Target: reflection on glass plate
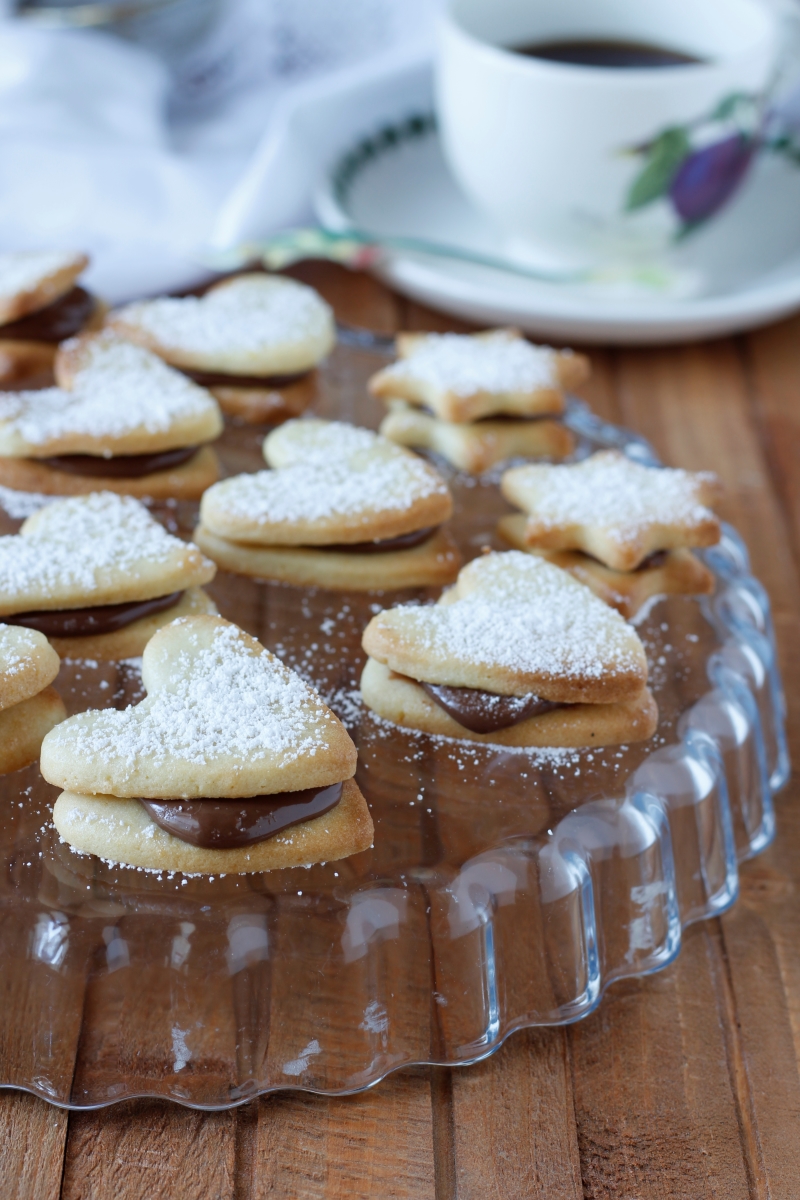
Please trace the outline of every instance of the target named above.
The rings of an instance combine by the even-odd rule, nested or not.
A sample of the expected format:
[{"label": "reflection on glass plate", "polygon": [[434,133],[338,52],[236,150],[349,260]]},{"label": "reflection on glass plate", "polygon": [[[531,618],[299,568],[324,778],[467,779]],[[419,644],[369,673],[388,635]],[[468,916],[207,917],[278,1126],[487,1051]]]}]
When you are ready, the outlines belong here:
[{"label": "reflection on glass plate", "polygon": [[[221,574],[211,588],[219,607],[317,685],[348,725],[360,749],[359,782],[376,820],[375,848],[344,862],[255,876],[204,878],[151,874],[76,855],[60,842],[48,819],[55,792],[34,767],[2,779],[3,870],[0,874],[0,950],[4,960],[0,1048],[0,1084],[23,1087],[57,1104],[89,1108],[137,1095],[158,1095],[198,1107],[228,1107],[269,1090],[293,1087],[336,1094],[364,1088],[399,1066],[415,1063],[464,1064],[492,1053],[515,1028],[576,1020],[593,1009],[611,980],[657,970],[679,953],[683,925],[724,910],[737,896],[737,862],[761,850],[774,834],[772,794],[788,777],[781,696],[767,597],[749,573],[746,551],[730,528],[720,546],[704,554],[718,581],[714,597],[673,597],[654,602],[640,624],[662,720],[651,744],[587,751],[517,751],[414,734],[375,719],[359,704],[360,634],[374,610],[400,599],[431,600],[428,594],[363,595],[294,589]],[[376,426],[380,411],[363,386],[378,361],[374,351],[340,346],[320,379],[316,411]],[[58,684],[70,711],[135,702],[142,695],[138,663],[104,664],[65,661]],[[504,507],[493,477],[475,480],[450,473],[456,501],[455,533],[468,557],[493,540],[494,522]],[[644,441],[598,421],[576,402],[568,413],[583,455],[595,446],[618,445],[644,461],[652,456]],[[221,447],[228,472],[259,466],[259,430],[228,428]],[[194,522],[192,505],[161,509],[162,517],[188,531]]]}]

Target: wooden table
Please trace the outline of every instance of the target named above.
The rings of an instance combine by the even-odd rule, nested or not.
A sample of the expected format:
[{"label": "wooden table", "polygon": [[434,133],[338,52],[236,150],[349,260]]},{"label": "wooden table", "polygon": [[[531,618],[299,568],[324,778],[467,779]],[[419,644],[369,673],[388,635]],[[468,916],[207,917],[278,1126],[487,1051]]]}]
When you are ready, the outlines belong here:
[{"label": "wooden table", "polygon": [[[286,1094],[223,1113],[201,1114],[168,1103],[130,1102],[100,1111],[67,1114],[25,1094],[0,1094],[0,1195],[3,1200],[152,1200],[255,1200],[263,1197],[444,1200],[611,1200],[791,1200],[800,1196],[800,787],[795,781],[778,799],[778,834],[770,850],[741,869],[741,897],[728,915],[687,930],[677,962],[653,978],[613,985],[594,1014],[572,1027],[515,1034],[503,1050],[477,1067],[451,1071],[419,1069],[393,1076],[369,1092],[346,1100]],[[727,488],[721,514],[737,526],[750,546],[754,570],[771,595],[790,710],[790,743],[796,764],[800,756],[800,316],[749,336],[678,348],[591,351],[595,374],[584,394],[599,415],[645,434],[668,464],[716,470]],[[396,297],[369,278],[323,264],[307,264],[295,271],[327,295],[341,320],[376,330],[457,328],[456,323]]]}]

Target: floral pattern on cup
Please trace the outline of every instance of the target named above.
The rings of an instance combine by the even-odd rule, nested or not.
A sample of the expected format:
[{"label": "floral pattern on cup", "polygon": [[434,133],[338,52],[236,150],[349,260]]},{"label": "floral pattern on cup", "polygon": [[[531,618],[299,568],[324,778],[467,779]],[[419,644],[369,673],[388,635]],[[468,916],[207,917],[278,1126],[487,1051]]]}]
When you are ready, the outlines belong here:
[{"label": "floral pattern on cup", "polygon": [[685,236],[718,214],[736,194],[760,151],[773,151],[800,166],[800,129],[793,117],[796,96],[783,106],[768,108],[765,96],[737,92],[725,96],[711,112],[690,123],[661,130],[653,138],[625,151],[642,159],[641,167],[630,186],[625,202],[626,212],[635,212],[661,200],[667,200],[678,221],[677,238]]}]

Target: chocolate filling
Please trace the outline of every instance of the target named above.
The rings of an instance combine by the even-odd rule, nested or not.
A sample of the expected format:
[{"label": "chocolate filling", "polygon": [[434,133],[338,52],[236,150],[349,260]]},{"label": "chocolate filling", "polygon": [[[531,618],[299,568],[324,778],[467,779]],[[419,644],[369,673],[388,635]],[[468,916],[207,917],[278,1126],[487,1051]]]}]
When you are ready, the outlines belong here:
[{"label": "chocolate filling", "polygon": [[140,618],[169,609],[180,601],[184,592],[176,592],[169,595],[151,599],[100,606],[72,609],[33,611],[2,616],[1,620],[7,624],[23,626],[39,631],[47,637],[74,637],[111,633],[128,626]]},{"label": "chocolate filling", "polygon": [[0,338],[25,341],[35,341],[55,344],[80,332],[93,313],[96,302],[94,297],[83,288],[76,286],[68,293],[49,305],[0,328]]},{"label": "chocolate filling", "polygon": [[185,367],[180,367],[182,372],[200,385],[209,388],[217,386],[233,386],[245,388],[287,387],[305,378],[310,374],[312,369],[290,374],[276,374],[263,377],[193,370]]},{"label": "chocolate filling", "polygon": [[660,567],[665,561],[668,555],[669,551],[661,549],[652,553],[640,563],[636,570],[642,570]]},{"label": "chocolate filling", "polygon": [[113,478],[139,478],[152,473],[169,469],[189,461],[198,451],[198,447],[192,446],[147,454],[131,455],[121,455],[107,458],[85,454],[51,456],[37,460],[53,469],[82,476]]},{"label": "chocolate filling", "polygon": [[531,694],[521,697],[500,695],[477,689],[439,685],[423,681],[417,681],[426,693],[443,709],[465,728],[475,733],[486,734],[510,727],[530,718],[565,706],[557,702],[552,702]]},{"label": "chocolate filling", "polygon": [[328,812],[338,804],[342,794],[343,784],[337,783],[325,787],[244,798],[222,799],[157,800],[141,799],[141,803],[159,826],[180,840],[202,848],[227,849],[246,846],[266,840],[282,830]]},{"label": "chocolate filling", "polygon": [[343,553],[371,554],[411,548],[427,541],[436,531],[438,527],[428,527],[387,539],[364,542],[336,544],[327,544],[305,548]]}]

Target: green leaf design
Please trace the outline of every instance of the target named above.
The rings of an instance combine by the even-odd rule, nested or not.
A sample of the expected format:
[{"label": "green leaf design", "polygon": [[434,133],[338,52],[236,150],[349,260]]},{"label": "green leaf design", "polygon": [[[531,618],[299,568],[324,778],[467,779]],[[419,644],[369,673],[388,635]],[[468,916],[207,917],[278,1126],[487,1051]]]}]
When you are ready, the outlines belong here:
[{"label": "green leaf design", "polygon": [[733,92],[721,99],[708,118],[711,121],[725,121],[733,117],[741,106],[747,106],[751,109],[755,107],[756,97],[744,92]]},{"label": "green leaf design", "polygon": [[674,127],[663,131],[648,147],[645,162],[642,170],[633,182],[628,193],[625,206],[627,211],[635,211],[661,198],[667,191],[683,159],[690,153],[691,147],[690,140],[684,128]]}]

